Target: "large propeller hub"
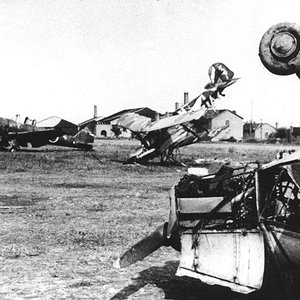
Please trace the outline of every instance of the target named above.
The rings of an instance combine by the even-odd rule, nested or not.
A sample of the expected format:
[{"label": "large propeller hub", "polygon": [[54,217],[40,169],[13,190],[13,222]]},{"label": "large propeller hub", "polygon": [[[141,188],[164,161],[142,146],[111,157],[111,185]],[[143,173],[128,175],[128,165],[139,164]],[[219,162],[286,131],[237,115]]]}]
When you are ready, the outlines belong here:
[{"label": "large propeller hub", "polygon": [[280,32],[274,36],[271,42],[271,50],[273,54],[279,58],[286,58],[292,55],[296,51],[297,45],[297,40],[294,35],[291,34],[287,32]]},{"label": "large propeller hub", "polygon": [[296,24],[292,23],[284,22],[286,23],[280,23],[273,26],[266,31],[261,40],[259,47],[259,55],[262,62],[267,69],[271,72],[278,75],[289,75],[295,73],[299,76],[300,72],[300,26]]}]

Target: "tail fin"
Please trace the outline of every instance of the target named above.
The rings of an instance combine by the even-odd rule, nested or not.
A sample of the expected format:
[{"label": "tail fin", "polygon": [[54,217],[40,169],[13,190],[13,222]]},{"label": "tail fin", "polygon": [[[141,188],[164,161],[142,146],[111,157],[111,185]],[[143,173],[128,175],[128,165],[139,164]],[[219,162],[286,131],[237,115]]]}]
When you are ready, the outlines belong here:
[{"label": "tail fin", "polygon": [[[208,73],[210,80],[210,82],[204,86],[204,91],[197,97],[191,101],[185,104],[181,107],[179,109],[175,110],[173,114],[179,114],[188,112],[192,110],[197,110],[203,107],[206,109],[212,107],[214,101],[220,96],[226,96],[222,93],[225,88],[231,85],[236,82],[237,78],[233,78],[234,72],[229,69],[225,64],[221,63],[215,63],[208,68]],[[200,106],[194,104],[198,103],[196,102],[200,102]]]},{"label": "tail fin", "polygon": [[[234,72],[228,68],[225,64],[221,63],[215,63],[209,67],[208,74],[211,81],[212,86],[213,86],[218,83],[223,82],[227,82],[232,80],[234,76]],[[212,87],[207,87],[210,88]]]}]

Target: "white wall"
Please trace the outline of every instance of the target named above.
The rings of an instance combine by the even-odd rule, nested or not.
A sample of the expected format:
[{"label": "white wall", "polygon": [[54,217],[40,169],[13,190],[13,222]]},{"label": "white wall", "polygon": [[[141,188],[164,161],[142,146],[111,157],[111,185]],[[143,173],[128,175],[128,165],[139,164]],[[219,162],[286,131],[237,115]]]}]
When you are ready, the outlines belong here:
[{"label": "white wall", "polygon": [[255,138],[260,140],[264,140],[268,139],[269,135],[276,132],[276,129],[270,125],[268,124],[263,124],[259,126],[258,127],[255,131]]},{"label": "white wall", "polygon": [[96,137],[101,137],[101,138],[105,137],[103,134],[103,132],[106,132],[106,137],[110,137],[114,137],[114,133],[111,130],[112,126],[111,125],[101,124],[97,124],[96,127]]},{"label": "white wall", "polygon": [[[104,134],[103,136],[104,130],[106,133],[106,137],[109,138],[116,138],[116,137],[112,130],[112,126],[110,123],[109,125],[105,124],[97,124],[96,127],[96,137],[101,138],[105,138]],[[121,133],[119,136],[119,137],[126,138],[131,138],[131,133],[130,131],[126,129],[120,128],[121,129]]]},{"label": "white wall", "polygon": [[211,123],[212,129],[214,129],[219,128],[228,124],[229,124],[229,127],[224,130],[217,136],[212,140],[215,141],[222,139],[227,139],[231,137],[235,138],[237,140],[242,140],[243,136],[243,119],[242,119],[229,111],[225,111],[220,114],[214,118],[212,119]]}]

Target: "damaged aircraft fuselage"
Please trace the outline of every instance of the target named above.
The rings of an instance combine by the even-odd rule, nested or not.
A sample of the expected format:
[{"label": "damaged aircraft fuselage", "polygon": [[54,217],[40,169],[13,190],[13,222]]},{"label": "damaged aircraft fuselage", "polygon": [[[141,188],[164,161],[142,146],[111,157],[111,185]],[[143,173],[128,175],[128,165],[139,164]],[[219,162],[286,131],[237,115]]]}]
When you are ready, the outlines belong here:
[{"label": "damaged aircraft fuselage", "polygon": [[28,147],[29,143],[34,148],[43,146],[47,144],[70,147],[79,148],[87,150],[91,150],[94,137],[87,128],[78,131],[77,126],[74,124],[65,120],[55,117],[49,119],[55,120],[55,124],[47,125],[37,124],[35,120],[25,119],[24,124],[8,118],[0,118],[0,147],[3,149],[7,149],[11,151],[18,149],[21,147]]}]

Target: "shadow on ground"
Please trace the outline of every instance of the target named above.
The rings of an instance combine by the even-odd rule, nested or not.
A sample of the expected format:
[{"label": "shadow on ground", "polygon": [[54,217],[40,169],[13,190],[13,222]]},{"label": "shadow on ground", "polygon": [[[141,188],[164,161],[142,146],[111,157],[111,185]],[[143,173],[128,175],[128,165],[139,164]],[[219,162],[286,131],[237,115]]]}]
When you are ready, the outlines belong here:
[{"label": "shadow on ground", "polygon": [[233,299],[237,299],[234,293],[232,293],[229,289],[217,286],[208,286],[203,284],[198,280],[191,278],[175,276],[178,265],[178,261],[167,261],[163,267],[151,267],[140,272],[138,277],[133,279],[133,283],[125,287],[112,297],[110,300],[123,300],[127,299],[148,284],[154,285],[163,291],[165,299],[184,300],[200,300]]},{"label": "shadow on ground", "polygon": [[181,300],[261,300],[270,299],[275,300],[298,299],[299,294],[295,299],[294,297],[290,298],[283,294],[281,289],[278,285],[277,278],[274,282],[274,270],[270,270],[267,268],[265,276],[267,276],[268,280],[264,279],[265,284],[261,290],[247,295],[243,295],[232,292],[229,288],[225,288],[220,286],[211,286],[201,283],[199,280],[187,277],[179,277],[175,276],[178,265],[178,261],[167,261],[163,267],[151,267],[140,272],[138,276],[132,279],[133,283],[125,287],[112,297],[109,300],[123,300],[128,299],[148,284],[153,285],[160,289],[164,294],[164,299]]}]

